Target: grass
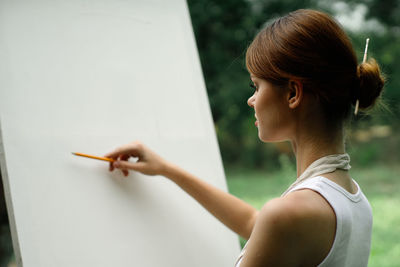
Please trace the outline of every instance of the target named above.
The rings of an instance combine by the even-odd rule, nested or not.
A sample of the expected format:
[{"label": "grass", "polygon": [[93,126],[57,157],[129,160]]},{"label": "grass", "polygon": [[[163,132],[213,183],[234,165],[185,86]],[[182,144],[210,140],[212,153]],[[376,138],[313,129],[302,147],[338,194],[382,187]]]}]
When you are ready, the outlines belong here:
[{"label": "grass", "polygon": [[[352,177],[357,181],[362,190],[369,200],[373,210],[374,220],[372,238],[372,244],[369,262],[369,266],[375,267],[384,267],[399,266],[400,258],[400,178],[398,174],[400,171],[400,166],[386,166],[381,165],[377,166],[367,167],[361,169],[353,168],[351,172]],[[230,192],[259,209],[263,206],[265,202],[273,198],[279,197],[282,192],[292,183],[295,176],[295,171],[288,163],[282,170],[271,173],[256,171],[229,169],[226,172]],[[246,242],[241,239],[242,246]]]}]

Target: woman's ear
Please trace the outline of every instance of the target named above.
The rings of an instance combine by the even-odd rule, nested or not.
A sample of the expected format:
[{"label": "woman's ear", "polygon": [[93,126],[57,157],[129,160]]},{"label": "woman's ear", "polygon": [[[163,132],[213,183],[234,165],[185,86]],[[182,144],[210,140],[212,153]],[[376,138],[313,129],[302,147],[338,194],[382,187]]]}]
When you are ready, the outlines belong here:
[{"label": "woman's ear", "polygon": [[296,80],[290,80],[289,83],[289,88],[288,92],[287,97],[289,108],[293,109],[298,107],[300,104],[303,98],[303,85],[300,81]]}]

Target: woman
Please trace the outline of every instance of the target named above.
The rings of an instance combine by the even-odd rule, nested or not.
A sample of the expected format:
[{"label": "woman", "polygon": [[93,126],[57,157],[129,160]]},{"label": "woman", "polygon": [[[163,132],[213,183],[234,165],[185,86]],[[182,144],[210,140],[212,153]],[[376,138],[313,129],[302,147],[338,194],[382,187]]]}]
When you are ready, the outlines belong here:
[{"label": "woman", "polygon": [[[290,140],[297,160],[297,180],[281,197],[268,201],[259,212],[241,200],[206,183],[157,155],[140,142],[125,145],[106,155],[117,160],[109,167],[121,169],[126,176],[129,169],[149,175],[162,175],[173,181],[194,198],[223,223],[248,241],[236,264],[241,267],[272,266],[367,266],[371,241],[372,215],[369,203],[349,173],[349,156],[345,154],[344,135],[344,124],[350,116],[352,106],[357,104],[357,108],[366,109],[372,106],[381,93],[384,83],[377,64],[374,60],[358,64],[350,40],[335,20],[324,13],[311,10],[298,10],[276,20],[257,35],[247,50],[246,63],[255,92],[246,102],[254,109],[259,138],[266,143]],[[126,161],[131,155],[140,159],[135,163]]]}]

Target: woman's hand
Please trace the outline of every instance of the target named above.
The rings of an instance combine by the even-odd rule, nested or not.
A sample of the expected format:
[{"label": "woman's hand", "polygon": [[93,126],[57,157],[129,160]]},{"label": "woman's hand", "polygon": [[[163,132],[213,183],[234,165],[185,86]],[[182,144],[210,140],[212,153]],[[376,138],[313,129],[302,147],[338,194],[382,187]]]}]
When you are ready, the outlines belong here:
[{"label": "woman's hand", "polygon": [[[137,171],[147,175],[163,175],[166,169],[167,162],[161,157],[147,147],[139,141],[137,141],[124,145],[105,155],[105,157],[111,158],[116,161],[110,163],[110,167],[109,170],[112,171],[116,168],[121,169],[124,175],[128,176],[130,170]],[[131,157],[138,158],[137,162],[131,162],[127,160]]]}]

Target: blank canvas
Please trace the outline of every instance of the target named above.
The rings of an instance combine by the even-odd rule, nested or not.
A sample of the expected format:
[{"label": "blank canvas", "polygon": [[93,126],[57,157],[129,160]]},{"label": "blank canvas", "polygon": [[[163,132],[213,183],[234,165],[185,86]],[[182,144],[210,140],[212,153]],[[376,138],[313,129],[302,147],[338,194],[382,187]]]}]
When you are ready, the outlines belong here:
[{"label": "blank canvas", "polygon": [[118,146],[139,139],[166,158],[223,190],[227,188],[187,6],[184,0],[132,0],[73,0],[65,1],[43,0],[0,0],[0,111],[1,135],[0,158],[15,253],[19,266],[34,267],[94,266],[98,267],[121,266],[233,266],[239,247],[237,236],[226,228],[172,182],[160,176],[149,177],[132,172],[127,179],[118,171],[109,173],[107,163],[74,156],[70,152],[82,152],[101,156]]}]

